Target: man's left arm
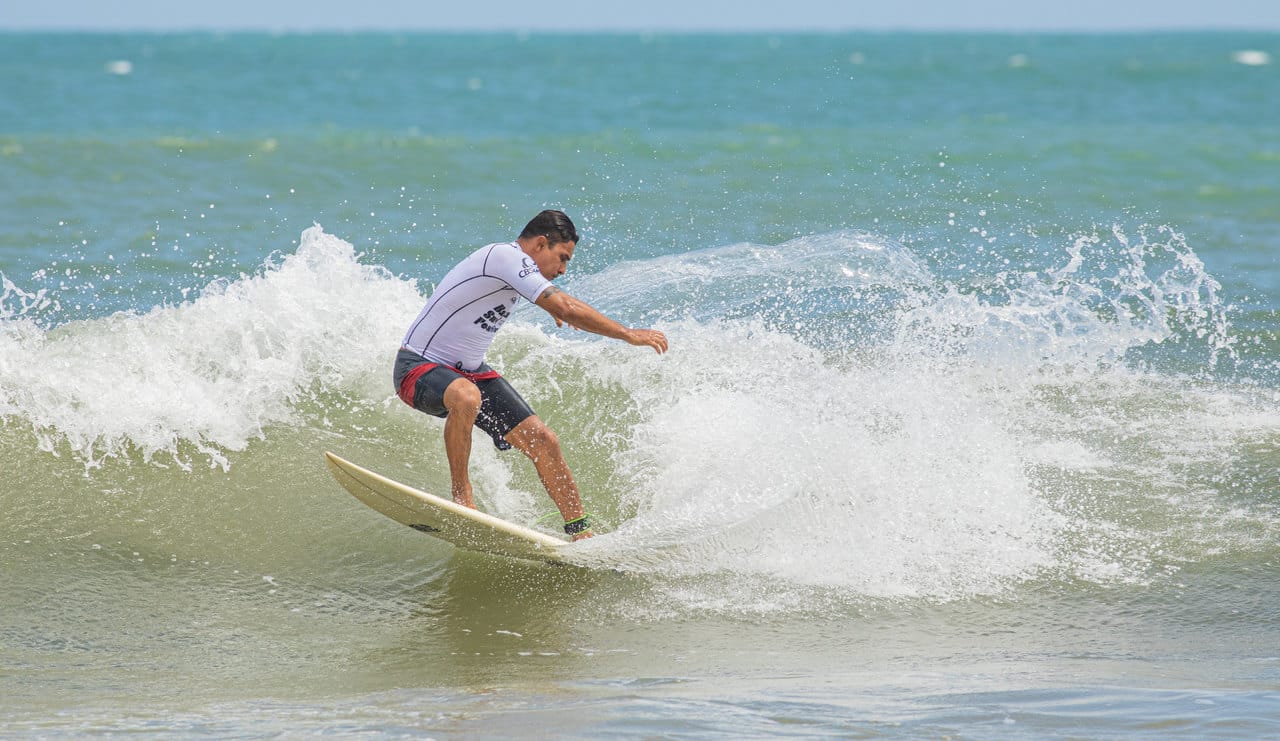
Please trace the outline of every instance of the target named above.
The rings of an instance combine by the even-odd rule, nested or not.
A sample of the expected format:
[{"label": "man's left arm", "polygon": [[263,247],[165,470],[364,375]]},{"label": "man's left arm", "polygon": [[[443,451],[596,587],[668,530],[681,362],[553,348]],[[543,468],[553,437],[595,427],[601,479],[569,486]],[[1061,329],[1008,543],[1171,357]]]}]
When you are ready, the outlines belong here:
[{"label": "man's left arm", "polygon": [[584,302],[575,298],[552,285],[544,290],[535,303],[549,313],[559,325],[567,324],[573,327],[604,336],[625,341],[632,345],[651,347],[660,354],[668,350],[668,342],[666,336],[658,330],[629,328],[606,316]]}]

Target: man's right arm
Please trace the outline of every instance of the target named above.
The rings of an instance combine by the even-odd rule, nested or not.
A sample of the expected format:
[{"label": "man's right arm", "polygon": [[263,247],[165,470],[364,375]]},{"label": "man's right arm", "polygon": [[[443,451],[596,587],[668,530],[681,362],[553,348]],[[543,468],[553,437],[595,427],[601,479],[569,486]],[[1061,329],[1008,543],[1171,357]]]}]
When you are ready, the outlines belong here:
[{"label": "man's right arm", "polygon": [[668,340],[662,332],[650,329],[635,329],[629,328],[604,315],[586,303],[575,298],[552,285],[544,290],[535,303],[549,313],[559,325],[567,324],[573,327],[604,336],[625,341],[636,346],[649,346],[661,354],[668,350]]}]

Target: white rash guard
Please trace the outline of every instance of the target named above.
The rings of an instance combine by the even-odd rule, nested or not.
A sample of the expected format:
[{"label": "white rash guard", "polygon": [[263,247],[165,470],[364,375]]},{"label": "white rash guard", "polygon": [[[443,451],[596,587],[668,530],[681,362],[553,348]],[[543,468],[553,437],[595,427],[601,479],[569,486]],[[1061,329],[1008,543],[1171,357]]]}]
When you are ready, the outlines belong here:
[{"label": "white rash guard", "polygon": [[404,337],[402,345],[431,361],[466,371],[474,371],[483,364],[485,354],[498,330],[510,316],[520,297],[534,303],[552,283],[541,274],[534,262],[516,242],[487,244],[463,260],[442,279]]}]

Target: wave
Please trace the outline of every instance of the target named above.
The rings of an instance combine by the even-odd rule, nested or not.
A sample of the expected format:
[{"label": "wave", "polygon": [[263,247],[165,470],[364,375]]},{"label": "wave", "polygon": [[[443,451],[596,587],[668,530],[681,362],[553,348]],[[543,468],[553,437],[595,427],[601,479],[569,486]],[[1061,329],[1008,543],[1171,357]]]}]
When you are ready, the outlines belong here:
[{"label": "wave", "polygon": [[[0,415],[30,423],[43,451],[56,454],[66,451],[97,467],[106,459],[138,453],[146,462],[165,458],[187,469],[191,460],[182,454],[183,443],[225,469],[229,463],[226,453],[243,450],[250,440],[265,437],[267,428],[299,422],[299,404],[327,387],[372,391],[375,385],[369,358],[382,356],[399,341],[401,316],[421,302],[416,286],[378,268],[359,264],[352,246],[316,227],[304,232],[297,252],[266,264],[261,274],[212,282],[195,300],[142,313],[122,312],[100,319],[70,322],[47,332],[19,312],[5,320],[0,338]],[[42,305],[50,299],[15,292],[25,308]]]},{"label": "wave", "polygon": [[[490,357],[559,433],[590,503],[612,532],[577,547],[581,557],[652,578],[651,593],[631,606],[638,612],[671,608],[771,612],[832,600],[993,595],[1030,582],[1139,583],[1164,577],[1214,552],[1238,554],[1274,548],[1278,523],[1265,492],[1275,490],[1274,455],[1280,447],[1280,400],[1273,386],[1224,377],[1213,370],[1236,357],[1236,341],[1216,283],[1181,237],[1162,229],[1130,238],[1119,229],[1066,244],[1056,266],[1040,271],[996,271],[957,282],[936,278],[925,257],[891,240],[864,232],[837,232],[770,246],[737,244],[621,264],[568,281],[567,289],[626,321],[663,327],[673,342],[666,357],[553,328],[527,306],[498,338]],[[361,261],[350,244],[315,227],[304,232],[296,252],[271,259],[255,274],[212,283],[190,302],[44,328],[26,314],[55,297],[30,295],[6,281],[0,337],[0,449],[26,473],[23,492],[2,495],[13,527],[48,528],[46,512],[69,496],[112,498],[113,516],[95,502],[93,518],[60,524],[59,537],[113,518],[141,542],[169,532],[189,550],[322,569],[307,528],[321,537],[331,568],[368,567],[372,557],[352,558],[386,524],[333,491],[318,454],[325,447],[431,491],[448,487],[437,422],[401,406],[390,389],[390,359],[426,288]],[[525,461],[478,446],[473,467],[483,507],[526,523],[550,507]]]}]

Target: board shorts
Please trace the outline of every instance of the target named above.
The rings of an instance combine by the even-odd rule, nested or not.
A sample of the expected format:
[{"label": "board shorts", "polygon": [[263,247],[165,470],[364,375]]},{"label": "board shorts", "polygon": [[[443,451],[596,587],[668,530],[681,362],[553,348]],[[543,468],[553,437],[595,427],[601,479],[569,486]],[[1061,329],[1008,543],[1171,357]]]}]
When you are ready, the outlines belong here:
[{"label": "board shorts", "polygon": [[507,450],[512,447],[504,438],[515,427],[534,413],[530,406],[508,382],[485,363],[474,372],[467,372],[430,361],[410,350],[402,347],[396,356],[393,374],[394,387],[402,400],[413,408],[436,417],[445,418],[449,414],[443,402],[444,391],[455,380],[464,376],[475,383],[481,394],[482,403],[474,425],[490,435],[498,450]]}]

